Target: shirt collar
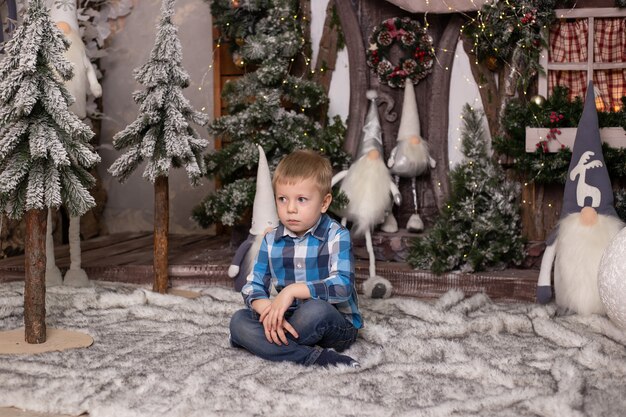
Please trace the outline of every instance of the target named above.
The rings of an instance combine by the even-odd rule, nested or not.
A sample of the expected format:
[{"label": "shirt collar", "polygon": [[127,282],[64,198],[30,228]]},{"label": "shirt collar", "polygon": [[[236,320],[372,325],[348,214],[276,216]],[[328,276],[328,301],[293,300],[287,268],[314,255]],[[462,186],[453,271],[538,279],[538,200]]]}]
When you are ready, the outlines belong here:
[{"label": "shirt collar", "polygon": [[[330,217],[325,213],[323,213],[317,223],[303,234],[302,238],[303,237],[310,233],[314,237],[322,241],[325,240],[325,237],[330,224]],[[279,222],[279,225],[276,230],[275,240],[281,240],[283,237],[288,236],[294,238],[299,238],[296,234],[285,228],[283,224]]]}]

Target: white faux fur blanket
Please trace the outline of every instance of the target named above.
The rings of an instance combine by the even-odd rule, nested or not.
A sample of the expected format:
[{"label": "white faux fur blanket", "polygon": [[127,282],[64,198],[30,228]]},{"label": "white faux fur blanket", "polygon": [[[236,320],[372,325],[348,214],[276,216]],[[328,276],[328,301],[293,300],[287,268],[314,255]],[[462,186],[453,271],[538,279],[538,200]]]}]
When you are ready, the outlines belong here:
[{"label": "white faux fur blanket", "polygon": [[[91,288],[49,287],[47,294],[47,326],[89,333],[95,340],[91,348],[26,356],[0,355],[0,407],[12,406],[35,411],[74,414],[88,412],[91,417],[116,416],[300,416],[623,416],[626,409],[626,334],[604,317],[556,316],[554,305],[492,303],[484,294],[466,298],[459,291],[451,291],[433,303],[405,298],[360,301],[366,327],[349,353],[362,363],[360,370],[341,367],[329,369],[263,361],[227,344],[229,316],[243,305],[240,295],[228,289],[215,287],[184,287],[204,294],[197,300],[153,293],[146,287],[96,281]],[[0,284],[0,331],[23,327],[23,283]]]}]

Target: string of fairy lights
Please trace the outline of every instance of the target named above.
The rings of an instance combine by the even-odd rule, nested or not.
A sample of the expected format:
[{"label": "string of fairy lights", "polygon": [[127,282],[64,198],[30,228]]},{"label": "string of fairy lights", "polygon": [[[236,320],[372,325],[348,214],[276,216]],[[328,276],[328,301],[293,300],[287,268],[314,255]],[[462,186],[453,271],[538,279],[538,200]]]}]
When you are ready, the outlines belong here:
[{"label": "string of fairy lights", "polygon": [[[471,52],[475,52],[479,46],[492,48],[494,53],[498,52],[497,46],[490,42],[489,36],[484,36],[488,29],[481,7],[490,2],[483,2],[479,5],[473,0],[469,0],[473,9],[477,11],[476,15],[471,15],[462,10],[459,10],[445,0],[438,0],[446,7],[450,13],[458,13],[466,17],[469,22],[461,26],[459,35],[463,34],[467,25],[475,23],[480,30],[479,35],[473,38],[473,48]],[[212,51],[210,61],[197,90],[201,91],[206,78],[214,71],[216,56],[224,43],[223,38],[218,38]],[[501,0],[512,14],[518,18],[517,28],[520,29],[523,25],[522,20],[524,16],[524,3],[507,0]],[[435,58],[435,65],[446,71],[450,70],[449,66],[442,64],[442,54],[454,53],[454,59],[461,59],[457,51],[444,48],[438,48],[433,45],[431,51]],[[314,69],[312,59],[302,51],[302,58],[306,67],[305,71],[314,76],[318,70],[323,73],[326,69],[322,66]],[[461,74],[463,80],[470,87],[481,91],[485,85],[476,82],[473,78],[465,74]],[[504,59],[502,63],[510,73],[517,77],[524,76],[517,67]],[[245,67],[246,63],[241,56],[234,55],[234,64],[239,67]],[[459,127],[455,127],[459,136],[455,140],[454,149],[458,151],[461,140]],[[428,32],[430,25],[428,12],[424,12],[424,27]],[[474,96],[472,108],[479,106],[482,99],[478,96]],[[523,198],[522,203],[534,205],[534,197],[527,200]],[[241,3],[239,0],[232,0],[232,7],[240,7]],[[293,15],[292,19],[296,20],[301,19],[306,21],[306,16]],[[524,183],[524,189],[532,185],[534,181],[530,180]],[[431,4],[431,0],[425,0],[427,9]],[[480,65],[476,54],[474,64]],[[499,18],[504,19],[506,14],[500,13]],[[547,202],[548,207],[553,207],[552,202]],[[547,28],[544,24],[541,28],[544,32]],[[545,54],[544,50],[540,48],[540,54]],[[576,8],[576,1],[570,8]],[[523,89],[522,94],[526,95],[527,91]],[[461,113],[459,120],[464,119]],[[303,44],[307,41],[302,37]],[[441,183],[437,183],[438,187],[441,187]],[[455,161],[450,161],[451,166]],[[527,47],[522,44],[523,49]],[[479,45],[479,41],[484,43]],[[292,62],[296,60],[292,57]],[[207,108],[203,107],[203,111]]]},{"label": "string of fairy lights", "polygon": [[[437,0],[445,5],[451,13],[460,13],[468,19],[468,24],[479,22],[479,26],[484,33],[487,29],[481,10],[481,5],[476,4],[475,0],[470,0],[473,8],[478,11],[475,17],[457,9],[444,0]],[[219,38],[214,42],[215,46],[212,50],[208,65],[202,76],[198,87],[198,91],[202,91],[207,77],[211,76],[215,68],[215,63],[216,57],[224,43],[223,38]],[[447,72],[451,69],[447,66],[442,64],[440,58],[441,54],[455,53],[455,60],[460,58],[459,54],[446,48],[437,48],[433,46],[431,50],[435,58],[435,64]],[[324,72],[326,69],[322,66],[318,69],[312,68],[312,59],[302,52],[304,62],[308,71],[312,76],[316,74],[316,71]],[[482,89],[483,85],[476,82],[466,74],[462,74],[463,80],[472,88]],[[503,0],[516,15],[522,17],[521,13],[522,7],[516,7],[515,1]],[[525,195],[530,195],[530,198],[522,200],[523,205],[535,206],[534,187]],[[242,68],[246,65],[245,61],[240,56],[235,58],[235,65]],[[503,63],[510,71],[519,73],[518,69],[505,60]],[[428,11],[424,15],[424,25],[427,31],[430,25]],[[455,142],[454,149],[458,150],[458,145],[461,141],[460,132],[460,128],[457,126],[456,130],[459,134]],[[476,96],[472,107],[476,107],[480,102],[480,97]],[[240,0],[232,0],[233,7],[240,7]],[[525,189],[533,185],[532,180],[523,183]],[[306,21],[307,17],[303,16],[294,15],[292,19],[296,20],[300,18]],[[474,48],[478,47],[478,37],[474,37]],[[3,224],[1,215],[0,218],[0,232],[1,234]],[[430,7],[431,1],[425,0],[426,8]],[[460,35],[465,30],[465,24],[460,28]],[[548,202],[547,206],[551,208],[555,206],[552,202]],[[489,38],[483,35],[483,41],[489,42]],[[207,105],[201,108],[202,111],[206,111]],[[573,10],[576,6],[576,2],[571,7]],[[497,47],[493,46],[495,52],[497,52]],[[459,115],[459,119],[463,120],[463,116]],[[302,37],[302,43],[307,41]],[[475,60],[475,64],[479,64],[478,60]],[[441,183],[436,184],[441,188]],[[500,19],[505,18],[501,14]],[[547,29],[544,25],[542,29]],[[451,166],[454,161],[450,161]],[[522,94],[526,94],[525,90]]]}]

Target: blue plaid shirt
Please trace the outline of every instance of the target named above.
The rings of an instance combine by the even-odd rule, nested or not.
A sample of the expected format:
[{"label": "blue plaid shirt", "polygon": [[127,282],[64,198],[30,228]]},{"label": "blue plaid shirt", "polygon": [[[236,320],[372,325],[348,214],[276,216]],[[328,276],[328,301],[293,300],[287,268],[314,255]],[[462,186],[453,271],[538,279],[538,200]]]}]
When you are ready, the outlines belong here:
[{"label": "blue plaid shirt", "polygon": [[[269,299],[271,284],[279,292],[288,285],[297,282],[304,282],[308,287],[312,298],[324,300],[334,305],[355,328],[361,328],[364,324],[359,310],[355,281],[353,255],[349,231],[327,215],[323,214],[316,225],[307,231],[302,237],[298,237],[281,224],[275,229],[267,233],[262,242],[253,270],[247,279],[246,285],[241,289],[246,305],[251,308],[251,303],[258,299]],[[290,310],[294,310],[304,300],[295,300]]]}]

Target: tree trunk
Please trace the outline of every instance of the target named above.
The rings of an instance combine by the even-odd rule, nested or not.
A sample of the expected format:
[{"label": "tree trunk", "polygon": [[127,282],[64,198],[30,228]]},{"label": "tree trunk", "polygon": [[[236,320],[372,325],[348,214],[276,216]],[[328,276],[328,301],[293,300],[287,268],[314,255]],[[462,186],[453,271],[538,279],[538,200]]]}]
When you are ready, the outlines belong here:
[{"label": "tree trunk", "polygon": [[154,260],[153,260],[155,279],[153,287],[153,291],[158,292],[162,294],[166,293],[168,285],[168,239],[169,217],[169,204],[168,177],[161,176],[156,178],[155,188],[154,225]]},{"label": "tree trunk", "polygon": [[335,69],[338,51],[337,46],[339,38],[339,32],[333,21],[333,17],[335,5],[335,0],[330,0],[327,6],[324,26],[321,38],[319,42],[319,50],[315,66],[315,72],[313,77],[323,88],[328,95],[334,69]]},{"label": "tree trunk", "polygon": [[34,344],[44,343],[46,339],[45,308],[45,294],[46,290],[45,283],[46,259],[46,223],[47,210],[39,210],[31,209],[26,212],[25,263],[24,321],[25,325],[25,338],[27,343]]}]

